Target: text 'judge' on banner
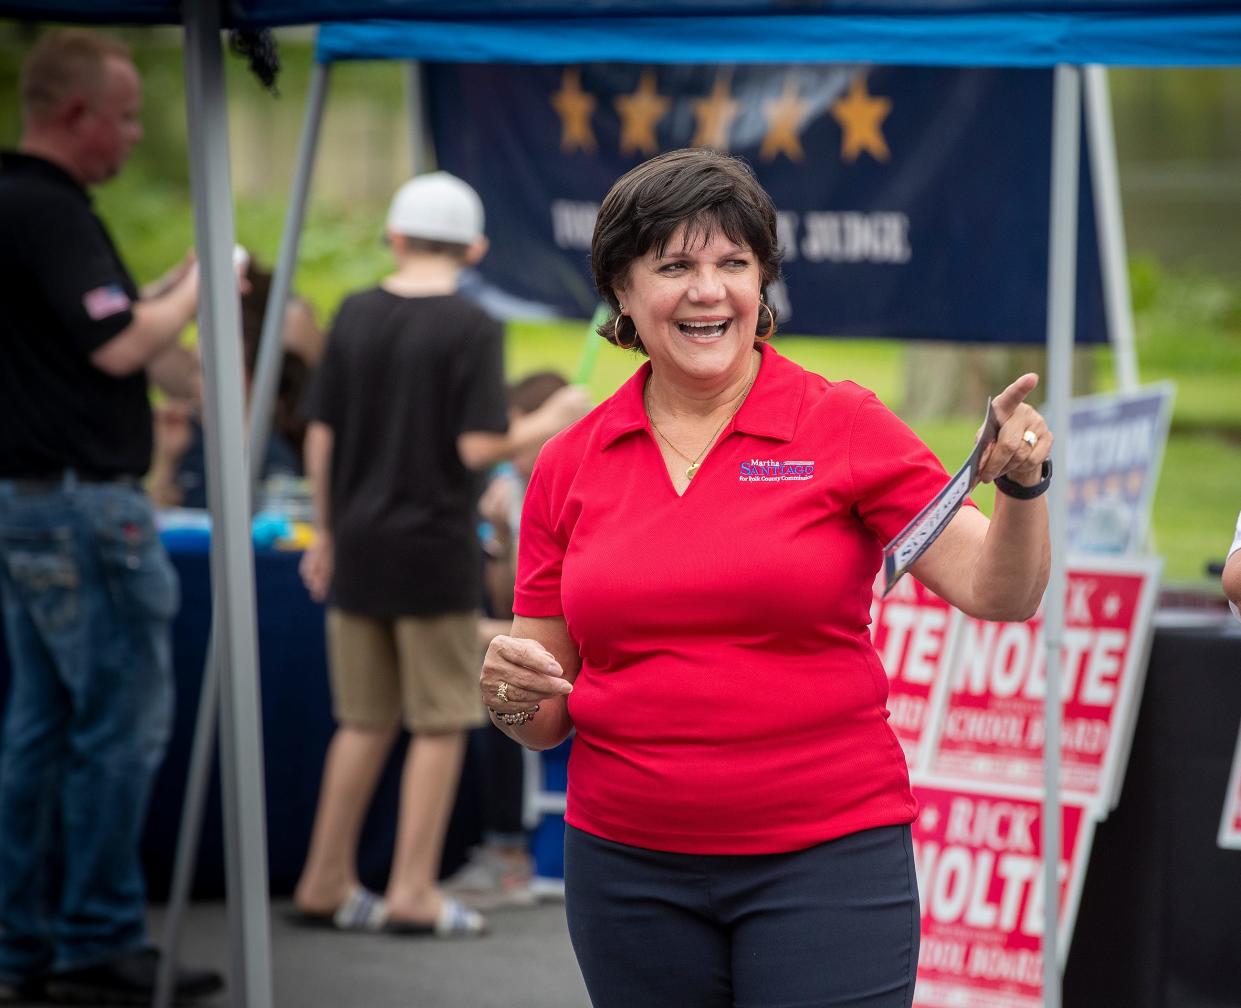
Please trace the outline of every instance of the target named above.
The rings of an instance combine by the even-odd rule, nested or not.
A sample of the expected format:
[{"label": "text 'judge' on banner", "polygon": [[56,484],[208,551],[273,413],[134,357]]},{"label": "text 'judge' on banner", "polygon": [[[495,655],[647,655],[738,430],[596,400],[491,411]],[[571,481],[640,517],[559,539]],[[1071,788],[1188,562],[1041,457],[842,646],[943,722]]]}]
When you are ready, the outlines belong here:
[{"label": "text 'judge' on banner", "polygon": [[[554,66],[428,64],[428,110],[439,166],[468,180],[483,197],[492,249],[480,268],[489,284],[567,316],[589,317],[597,303],[587,259],[598,204],[619,175],[660,151],[705,145],[744,156],[776,203],[786,282],[768,293],[792,333],[1041,344],[1046,336],[1051,89],[1050,71],[836,66],[720,66],[601,64]],[[1083,152],[1078,257],[1078,340],[1104,341],[1105,331],[1088,162]]]}]

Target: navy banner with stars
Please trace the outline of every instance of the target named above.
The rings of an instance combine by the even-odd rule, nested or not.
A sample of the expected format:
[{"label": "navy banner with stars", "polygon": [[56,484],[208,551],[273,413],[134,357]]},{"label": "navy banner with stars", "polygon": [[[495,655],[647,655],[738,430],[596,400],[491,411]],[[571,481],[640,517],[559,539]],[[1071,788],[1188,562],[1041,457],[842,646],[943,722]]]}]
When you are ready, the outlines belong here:
[{"label": "navy banner with stars", "polygon": [[[429,115],[439,166],[468,180],[484,199],[491,250],[481,267],[484,279],[508,294],[570,317],[589,317],[598,300],[590,279],[588,253],[597,206],[616,178],[643,159],[680,146],[710,146],[746,157],[777,204],[786,282],[769,292],[787,333],[1039,344],[1045,340],[1052,77],[1049,71],[825,66],[699,66],[588,64],[579,67],[428,64]],[[1078,255],[1077,341],[1098,343],[1106,338],[1088,166],[1083,144]]]}]

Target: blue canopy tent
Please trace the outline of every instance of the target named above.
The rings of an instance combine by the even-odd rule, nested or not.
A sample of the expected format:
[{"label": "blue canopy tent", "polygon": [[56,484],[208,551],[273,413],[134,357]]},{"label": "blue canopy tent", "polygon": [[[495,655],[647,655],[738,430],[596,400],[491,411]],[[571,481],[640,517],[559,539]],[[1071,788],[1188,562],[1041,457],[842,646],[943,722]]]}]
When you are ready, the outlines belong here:
[{"label": "blue canopy tent", "polygon": [[[258,1008],[272,1004],[261,781],[253,564],[249,534],[249,498],[241,394],[240,323],[230,259],[234,238],[219,30],[307,23],[389,19],[325,29],[284,237],[273,285],[256,380],[250,457],[266,440],[279,357],[278,318],[289,289],[328,62],[340,58],[531,62],[629,61],[639,52],[644,62],[850,62],[923,65],[1056,67],[1048,334],[1049,421],[1063,441],[1067,431],[1075,256],[1080,66],[1090,64],[1202,66],[1237,63],[1241,55],[1241,9],[1225,0],[1028,0],[1019,7],[996,0],[661,0],[560,0],[255,0],[0,0],[0,16],[81,22],[185,25],[187,108],[198,255],[203,271],[200,323],[204,361],[208,490],[215,531],[211,550],[216,620],[209,666],[222,671],[222,754],[228,848],[234,1004]],[[1059,657],[1066,573],[1063,549],[1053,549],[1053,575],[1047,597],[1047,789],[1054,807],[1058,790]],[[1059,956],[1055,954],[1056,858],[1046,859],[1046,1004],[1059,1005]],[[1067,503],[1063,480],[1052,488],[1053,542],[1064,527]],[[195,762],[208,762],[212,704],[203,704]],[[1059,850],[1059,816],[1046,815],[1043,850]],[[190,799],[184,834],[196,834]]]}]

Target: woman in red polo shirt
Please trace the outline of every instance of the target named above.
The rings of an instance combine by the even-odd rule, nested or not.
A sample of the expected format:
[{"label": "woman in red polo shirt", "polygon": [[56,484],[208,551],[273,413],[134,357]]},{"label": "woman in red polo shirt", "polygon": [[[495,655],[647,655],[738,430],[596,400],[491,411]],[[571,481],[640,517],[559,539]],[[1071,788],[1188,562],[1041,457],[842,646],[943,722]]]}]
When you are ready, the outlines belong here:
[{"label": "woman in red polo shirt", "polygon": [[[543,448],[524,503],[513,633],[493,640],[479,682],[495,722],[527,747],[550,748],[575,729],[566,810],[566,898],[571,939],[595,1008],[910,1004],[918,954],[919,915],[909,825],[916,813],[903,756],[886,720],[887,679],[867,632],[872,586],[885,544],[942,488],[947,474],[924,444],[867,390],[808,373],[767,346],[776,318],[763,295],[780,273],[774,206],[743,161],[699,148],[663,154],[623,175],[601,205],[591,250],[596,284],[614,311],[600,335],[650,358],[616,394]],[[980,471],[1001,486],[992,521],[966,506],[912,569],[922,582],[972,616],[1010,621],[1033,615],[1045,587],[1049,560],[1044,467],[1052,439],[1042,418],[1024,400],[1038,379],[1026,374],[995,400],[1002,428]]]}]

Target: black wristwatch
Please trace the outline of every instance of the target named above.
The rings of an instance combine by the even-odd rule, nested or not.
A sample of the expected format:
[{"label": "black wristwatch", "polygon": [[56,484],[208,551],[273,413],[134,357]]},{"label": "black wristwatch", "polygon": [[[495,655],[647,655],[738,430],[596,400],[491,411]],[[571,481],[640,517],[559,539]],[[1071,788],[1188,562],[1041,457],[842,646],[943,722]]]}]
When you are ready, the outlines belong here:
[{"label": "black wristwatch", "polygon": [[994,480],[994,484],[997,489],[1006,495],[1019,500],[1030,500],[1038,497],[1047,491],[1050,485],[1053,468],[1051,458],[1043,460],[1040,481],[1032,486],[1026,486],[1016,482],[1003,475],[999,476]]}]

